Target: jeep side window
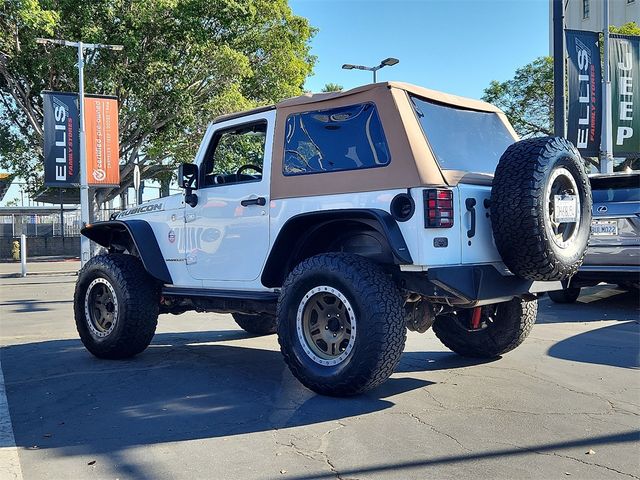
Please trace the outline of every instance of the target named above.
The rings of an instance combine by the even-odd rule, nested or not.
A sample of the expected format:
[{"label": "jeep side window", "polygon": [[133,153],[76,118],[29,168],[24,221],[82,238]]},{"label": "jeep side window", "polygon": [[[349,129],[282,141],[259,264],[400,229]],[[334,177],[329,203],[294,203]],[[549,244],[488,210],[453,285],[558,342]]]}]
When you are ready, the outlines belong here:
[{"label": "jeep side window", "polygon": [[204,164],[204,185],[208,186],[258,181],[262,178],[267,125],[265,121],[248,125],[243,125],[219,132],[215,134]]},{"label": "jeep side window", "polygon": [[380,167],[388,165],[390,161],[390,153],[376,106],[372,103],[360,104],[324,110],[306,112],[289,115],[286,120],[285,149],[283,165],[283,174],[287,176]]}]

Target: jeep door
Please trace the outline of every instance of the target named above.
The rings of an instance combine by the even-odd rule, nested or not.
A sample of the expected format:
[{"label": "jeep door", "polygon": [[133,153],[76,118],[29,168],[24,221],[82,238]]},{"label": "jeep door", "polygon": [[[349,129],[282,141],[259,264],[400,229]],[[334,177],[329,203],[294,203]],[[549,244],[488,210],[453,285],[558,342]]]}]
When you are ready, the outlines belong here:
[{"label": "jeep door", "polygon": [[258,279],[269,249],[269,222],[270,164],[275,114],[273,110],[214,124],[209,130],[204,141],[208,143],[199,162],[200,187],[197,191],[198,202],[195,207],[185,206],[185,224],[187,235],[186,262],[189,273],[195,278],[203,280],[204,285],[215,286],[217,282],[227,282],[220,287],[234,289],[232,282],[249,282]]}]

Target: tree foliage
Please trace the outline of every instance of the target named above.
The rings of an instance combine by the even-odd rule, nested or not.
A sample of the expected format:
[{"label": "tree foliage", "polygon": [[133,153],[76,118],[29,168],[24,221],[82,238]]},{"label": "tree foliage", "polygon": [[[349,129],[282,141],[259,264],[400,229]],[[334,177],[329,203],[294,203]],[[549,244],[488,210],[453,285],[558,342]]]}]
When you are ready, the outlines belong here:
[{"label": "tree foliage", "polygon": [[640,36],[640,26],[635,22],[629,22],[624,24],[619,27],[611,25],[608,32],[617,34],[628,35]]},{"label": "tree foliage", "polygon": [[84,1],[6,0],[0,10],[0,165],[22,176],[33,190],[42,180],[42,90],[77,91],[76,50],[66,47],[36,45],[36,36],[125,45],[122,52],[88,51],[86,55],[85,80],[87,93],[116,95],[120,102],[120,155],[122,188],[100,191],[99,201],[112,198],[131,183],[134,161],[140,161],[143,178],[161,176],[179,162],[192,160],[208,121],[220,114],[269,103],[300,94],[314,63],[308,44],[314,32],[305,19],[294,15],[285,0],[102,0]]},{"label": "tree foliage", "polygon": [[345,88],[341,85],[334,83],[326,83],[322,89],[321,91],[326,93],[327,92],[340,92]]},{"label": "tree foliage", "polygon": [[485,89],[482,99],[499,107],[504,111],[517,133],[522,137],[553,134],[553,57],[539,57],[532,62],[516,70],[514,77],[504,82],[494,81]]}]

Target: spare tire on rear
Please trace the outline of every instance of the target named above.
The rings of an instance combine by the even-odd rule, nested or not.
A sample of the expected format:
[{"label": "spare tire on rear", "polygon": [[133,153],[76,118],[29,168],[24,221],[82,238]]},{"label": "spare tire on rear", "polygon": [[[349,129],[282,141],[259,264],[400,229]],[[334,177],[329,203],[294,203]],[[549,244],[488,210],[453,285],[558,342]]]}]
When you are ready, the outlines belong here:
[{"label": "spare tire on rear", "polygon": [[541,137],[519,141],[510,146],[501,157],[493,181],[490,210],[493,232],[497,248],[506,266],[517,276],[531,280],[564,280],[574,275],[582,263],[590,233],[592,200],[590,186],[585,164],[576,148],[567,139],[556,137]]}]

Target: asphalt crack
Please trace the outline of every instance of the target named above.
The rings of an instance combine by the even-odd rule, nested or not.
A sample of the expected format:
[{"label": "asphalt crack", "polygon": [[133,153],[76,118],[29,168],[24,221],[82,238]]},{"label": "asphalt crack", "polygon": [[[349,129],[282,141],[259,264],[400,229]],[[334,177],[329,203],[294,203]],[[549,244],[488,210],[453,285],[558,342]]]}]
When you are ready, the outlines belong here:
[{"label": "asphalt crack", "polygon": [[446,437],[450,439],[456,443],[460,448],[467,452],[473,451],[466,447],[456,438],[452,435],[446,432],[442,431],[438,429],[433,425],[425,421],[415,414],[410,412],[398,412],[398,414],[403,414],[407,415],[415,420],[419,423],[428,427],[434,432],[438,434]]},{"label": "asphalt crack", "polygon": [[554,452],[544,452],[531,448],[527,447],[523,447],[512,443],[502,442],[495,442],[497,443],[510,446],[518,449],[524,451],[540,455],[547,456],[562,458],[574,461],[585,465],[598,467],[622,475],[632,478],[636,479],[640,479],[638,476],[625,472],[616,469],[608,466],[593,462],[588,462],[578,458]]}]

